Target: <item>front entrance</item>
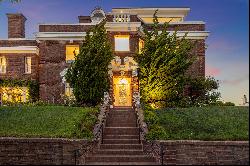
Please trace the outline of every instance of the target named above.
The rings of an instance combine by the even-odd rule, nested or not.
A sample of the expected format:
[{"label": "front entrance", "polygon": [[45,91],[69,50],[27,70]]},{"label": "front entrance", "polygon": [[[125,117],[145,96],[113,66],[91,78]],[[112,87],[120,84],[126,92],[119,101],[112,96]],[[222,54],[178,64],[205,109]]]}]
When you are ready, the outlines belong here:
[{"label": "front entrance", "polygon": [[119,76],[115,77],[114,75],[113,79],[114,101],[114,106],[132,106],[132,102],[131,87],[131,77],[125,77]]}]

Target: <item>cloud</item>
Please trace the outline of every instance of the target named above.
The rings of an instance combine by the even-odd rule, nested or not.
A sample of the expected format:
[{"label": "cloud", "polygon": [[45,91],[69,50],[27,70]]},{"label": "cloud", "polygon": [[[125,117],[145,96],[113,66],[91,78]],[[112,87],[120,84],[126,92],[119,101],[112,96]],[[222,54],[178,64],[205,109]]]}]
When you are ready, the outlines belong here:
[{"label": "cloud", "polygon": [[219,68],[208,65],[206,65],[206,75],[213,76],[217,76],[221,73],[221,69],[219,69]]},{"label": "cloud", "polygon": [[230,51],[236,51],[240,49],[242,47],[238,44],[234,43],[234,41],[225,39],[226,38],[218,38],[217,36],[216,40],[213,40],[209,42],[211,44],[208,44],[208,48],[211,52],[211,50],[218,52],[218,50],[224,51],[228,52],[228,51],[232,52]]},{"label": "cloud", "polygon": [[226,79],[219,81],[223,84],[233,85],[232,86],[238,85],[243,82],[247,80],[249,80],[249,75],[246,75],[239,78],[233,79]]}]

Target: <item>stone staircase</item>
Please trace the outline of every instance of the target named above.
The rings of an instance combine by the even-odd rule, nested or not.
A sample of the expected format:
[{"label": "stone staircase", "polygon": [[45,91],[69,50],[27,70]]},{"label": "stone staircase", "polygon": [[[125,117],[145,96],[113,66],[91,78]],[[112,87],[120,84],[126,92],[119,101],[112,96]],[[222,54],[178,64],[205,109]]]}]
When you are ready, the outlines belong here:
[{"label": "stone staircase", "polygon": [[152,157],[149,156],[144,153],[142,145],[139,140],[139,129],[137,125],[135,112],[131,109],[125,108],[117,108],[111,110],[107,118],[106,125],[104,129],[103,143],[101,144],[99,149],[97,149],[91,154],[86,157],[86,164],[89,165],[157,165],[156,160]]}]

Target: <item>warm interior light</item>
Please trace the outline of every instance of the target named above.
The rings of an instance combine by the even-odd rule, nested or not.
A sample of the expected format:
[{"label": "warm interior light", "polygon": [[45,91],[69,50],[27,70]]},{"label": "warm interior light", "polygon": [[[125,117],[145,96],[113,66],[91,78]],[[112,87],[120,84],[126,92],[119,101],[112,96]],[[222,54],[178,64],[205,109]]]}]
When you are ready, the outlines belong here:
[{"label": "warm interior light", "polygon": [[114,36],[115,40],[115,51],[128,51],[130,50],[129,45],[129,40],[130,36],[128,35],[116,35]]},{"label": "warm interior light", "polygon": [[79,53],[79,45],[67,45],[66,48],[66,61],[75,60],[75,55],[78,55]]},{"label": "warm interior light", "polygon": [[142,48],[144,47],[144,41],[141,39],[139,39],[139,54],[143,53],[142,52]]},{"label": "warm interior light", "polygon": [[17,102],[26,102],[29,97],[28,92],[28,88],[24,87],[2,87],[1,86],[0,91],[2,95],[2,101]]},{"label": "warm interior light", "polygon": [[[182,20],[182,18],[180,17],[158,17],[159,24],[160,23],[170,22],[168,21],[172,22],[181,22]],[[149,23],[153,23],[153,17],[143,17],[141,18],[144,22]]]},{"label": "warm interior light", "polygon": [[120,84],[128,84],[128,81],[126,79],[122,78],[120,81]]}]

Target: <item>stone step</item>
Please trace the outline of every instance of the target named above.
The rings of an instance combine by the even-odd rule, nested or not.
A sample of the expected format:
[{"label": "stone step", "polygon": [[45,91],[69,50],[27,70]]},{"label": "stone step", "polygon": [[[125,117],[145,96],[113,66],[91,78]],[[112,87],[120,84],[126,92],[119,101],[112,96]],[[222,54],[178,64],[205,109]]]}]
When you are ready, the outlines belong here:
[{"label": "stone step", "polygon": [[89,162],[85,164],[88,165],[161,165],[156,162]]},{"label": "stone step", "polygon": [[108,123],[112,124],[116,124],[114,125],[120,124],[124,125],[125,124],[130,124],[128,123],[132,124],[136,124],[138,122],[135,120],[123,120],[125,119],[118,120],[112,119],[108,119],[106,122],[106,124],[110,124]]},{"label": "stone step", "polygon": [[100,149],[129,149],[133,150],[137,149],[142,150],[142,144],[101,144],[100,147]]},{"label": "stone step", "polygon": [[99,154],[114,155],[143,155],[143,151],[142,150],[138,150],[122,149],[115,150],[111,149],[106,149],[104,150],[98,150],[93,153],[95,154]]},{"label": "stone step", "polygon": [[136,155],[130,156],[132,155],[114,155],[116,156],[112,155],[94,155],[90,156],[87,156],[86,158],[86,162],[155,162],[155,159],[152,157],[145,155]]},{"label": "stone step", "polygon": [[103,144],[140,144],[139,139],[103,139]]},{"label": "stone step", "polygon": [[134,109],[131,107],[116,107],[115,105],[115,107],[110,110],[113,111],[119,111],[124,110],[129,111],[127,110],[131,111]]},{"label": "stone step", "polygon": [[109,120],[108,118],[106,122],[109,123],[135,123],[136,125],[137,121],[135,118],[128,119],[124,118],[117,119],[119,118],[110,118]]},{"label": "stone step", "polygon": [[135,113],[135,111],[133,110],[110,110],[109,113],[113,114],[111,113],[116,114],[122,114],[127,113],[125,114],[130,113]]},{"label": "stone step", "polygon": [[136,119],[136,117],[131,115],[132,116],[128,116],[124,115],[125,116],[118,115],[114,115],[112,116],[108,116],[107,120],[108,119],[118,119],[116,120],[124,119],[129,120],[134,119],[132,120]]},{"label": "stone step", "polygon": [[112,122],[107,122],[106,125],[106,127],[137,127],[137,124],[135,123],[126,123]]},{"label": "stone step", "polygon": [[104,134],[109,135],[135,135],[139,134],[139,128],[137,127],[105,127],[104,130]]},{"label": "stone step", "polygon": [[126,123],[136,123],[137,119],[135,118],[107,118],[107,122],[111,122]]},{"label": "stone step", "polygon": [[105,135],[104,133],[104,139],[139,139],[139,136],[137,135]]}]

